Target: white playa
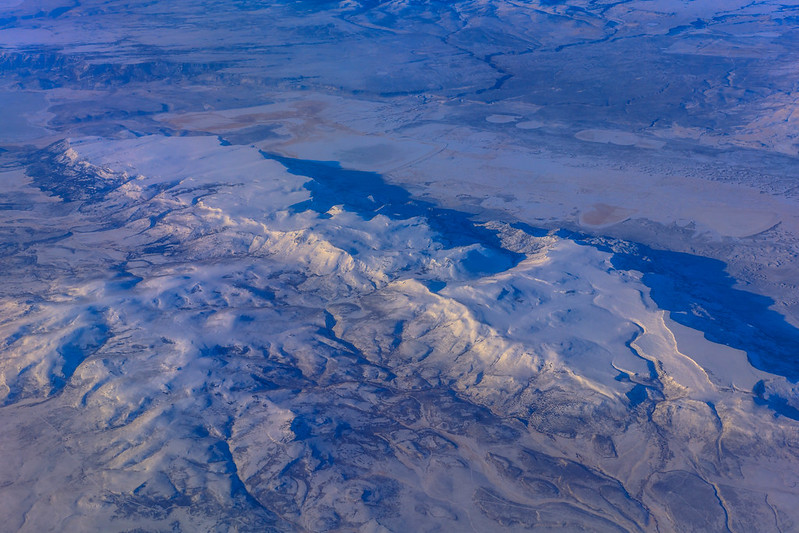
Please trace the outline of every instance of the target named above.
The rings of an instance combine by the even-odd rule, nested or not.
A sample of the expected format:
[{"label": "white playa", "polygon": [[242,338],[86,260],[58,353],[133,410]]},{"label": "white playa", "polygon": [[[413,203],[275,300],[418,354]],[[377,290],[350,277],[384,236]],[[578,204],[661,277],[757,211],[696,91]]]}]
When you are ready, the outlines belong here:
[{"label": "white playa", "polygon": [[493,114],[486,117],[486,121],[490,123],[499,124],[503,124],[517,122],[521,117],[510,115]]}]

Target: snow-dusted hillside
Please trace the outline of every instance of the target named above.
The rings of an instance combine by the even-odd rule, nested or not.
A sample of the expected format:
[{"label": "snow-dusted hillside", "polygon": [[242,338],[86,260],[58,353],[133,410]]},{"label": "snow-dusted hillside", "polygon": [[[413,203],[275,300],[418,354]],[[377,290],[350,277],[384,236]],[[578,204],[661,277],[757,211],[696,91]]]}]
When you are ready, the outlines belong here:
[{"label": "snow-dusted hillside", "polygon": [[[795,425],[752,402],[752,390],[760,380],[774,396],[791,387],[785,379],[748,367],[744,353],[711,343],[668,319],[653,301],[639,271],[614,268],[613,254],[582,242],[493,220],[480,222],[402,195],[375,175],[358,175],[374,183],[331,194],[323,179],[294,174],[252,147],[224,146],[214,137],[174,138],[152,136],[129,140],[77,139],[53,145],[31,157],[32,179],[20,186],[19,170],[4,174],[5,194],[30,208],[4,210],[3,227],[28,230],[9,234],[4,308],[2,376],[4,447],[19,450],[17,467],[3,469],[5,498],[22,530],[155,527],[177,520],[187,528],[211,529],[239,521],[244,530],[270,524],[279,529],[463,528],[647,530],[683,522],[685,489],[705,513],[690,520],[718,527],[791,516],[789,476],[796,472]],[[767,449],[773,465],[769,474],[759,456]],[[678,347],[682,336],[690,340],[691,350]]]},{"label": "snow-dusted hillside", "polygon": [[723,7],[677,0],[602,2],[273,2],[0,0],[0,448],[0,530],[18,531],[792,531],[798,527],[799,417],[799,217],[796,202],[796,8],[782,2],[729,2]]}]

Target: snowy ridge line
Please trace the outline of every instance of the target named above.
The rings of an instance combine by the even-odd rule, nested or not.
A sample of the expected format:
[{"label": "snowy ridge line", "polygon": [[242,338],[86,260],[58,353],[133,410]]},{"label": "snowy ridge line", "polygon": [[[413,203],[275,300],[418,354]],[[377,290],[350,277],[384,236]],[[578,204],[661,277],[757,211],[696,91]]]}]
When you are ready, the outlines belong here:
[{"label": "snowy ridge line", "polygon": [[[757,369],[786,378],[789,383],[796,383],[799,379],[799,363],[796,358],[799,341],[799,331],[786,321],[785,317],[772,309],[774,301],[769,298],[738,288],[738,282],[726,272],[726,265],[721,261],[683,253],[655,249],[636,243],[591,237],[572,232],[562,231],[557,234],[614,254],[611,261],[615,269],[641,271],[641,281],[650,288],[650,295],[660,308],[667,310],[671,319],[682,325],[701,331],[707,340],[745,351],[749,363]],[[795,409],[799,406],[795,395],[788,394],[781,399],[787,408],[781,414],[797,419]],[[759,383],[754,393],[762,399],[762,389],[766,383]]]},{"label": "snowy ridge line", "polygon": [[[742,523],[771,512],[762,495],[789,516],[791,491],[776,472],[790,470],[797,457],[787,443],[798,436],[793,421],[770,417],[747,396],[722,387],[677,347],[675,337],[638,271],[616,269],[613,254],[554,235],[535,236],[498,221],[483,224],[505,248],[526,255],[522,261],[491,273],[473,268],[473,253],[483,254],[494,245],[475,241],[456,245],[436,233],[426,216],[392,217],[349,210],[358,198],[335,199],[251,148],[221,146],[214,137],[168,138],[157,136],[118,141],[77,139],[56,156],[50,183],[57,184],[57,172],[85,172],[85,194],[64,193],[67,200],[40,199],[38,225],[72,230],[57,246],[33,244],[24,253],[35,254],[36,266],[14,271],[46,297],[26,302],[12,285],[3,295],[4,357],[0,366],[5,403],[0,413],[12,436],[35,435],[34,443],[62,442],[51,454],[79,459],[62,463],[70,483],[45,512],[35,499],[15,502],[31,529],[60,514],[68,526],[155,527],[171,520],[208,530],[239,516],[242,529],[316,530],[424,527],[457,528],[469,522],[475,529],[580,528],[602,531],[666,530],[681,523],[676,488],[688,487],[706,511],[700,520],[723,530],[728,520]],[[773,478],[758,479],[760,493],[741,488],[763,449],[771,449]],[[39,465],[34,484],[49,489],[66,475]],[[14,415],[24,409],[45,418],[59,434]],[[100,185],[123,175],[137,176],[107,190]],[[65,270],[62,277],[40,277],[55,266]],[[326,210],[298,209],[298,205],[325,205]],[[43,453],[36,443],[25,453]],[[36,406],[22,399],[49,400]]]}]

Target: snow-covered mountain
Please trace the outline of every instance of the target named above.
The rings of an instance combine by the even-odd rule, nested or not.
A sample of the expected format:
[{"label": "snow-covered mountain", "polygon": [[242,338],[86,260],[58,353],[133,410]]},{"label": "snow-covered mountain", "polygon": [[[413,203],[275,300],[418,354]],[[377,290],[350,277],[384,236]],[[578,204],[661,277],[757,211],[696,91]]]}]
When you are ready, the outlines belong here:
[{"label": "snow-covered mountain", "polygon": [[[240,519],[243,530],[268,524],[279,529],[461,528],[648,530],[683,512],[684,489],[702,503],[703,515],[689,518],[708,525],[745,524],[775,508],[792,513],[783,478],[794,466],[793,430],[751,400],[756,382],[776,392],[790,388],[789,381],[748,367],[744,353],[714,344],[671,321],[653,300],[640,272],[612,266],[620,242],[588,244],[496,220],[480,221],[403,195],[375,174],[356,173],[360,186],[332,191],[324,181],[344,171],[328,164],[293,162],[326,178],[307,177],[250,147],[224,146],[216,137],[148,137],[117,141],[91,138],[60,142],[30,156],[30,181],[20,186],[18,170],[5,173],[7,195],[30,208],[5,210],[4,227],[29,230],[5,239],[17,249],[8,254],[4,298],[3,416],[6,446],[19,450],[19,467],[5,470],[6,484],[31,491],[13,505],[25,510],[15,527],[41,529],[58,524],[66,529],[137,527],[148,529],[176,520],[184,526],[210,530]],[[757,492],[746,469],[764,469],[757,450],[770,449],[775,477],[761,473]],[[690,340],[691,351],[679,347],[681,335]]]},{"label": "snow-covered mountain", "polygon": [[0,503],[1,530],[37,531],[790,531],[799,525],[795,479],[799,475],[798,236],[792,76],[797,25],[786,4],[733,2],[723,11],[693,2],[284,2],[0,1],[0,273]]}]

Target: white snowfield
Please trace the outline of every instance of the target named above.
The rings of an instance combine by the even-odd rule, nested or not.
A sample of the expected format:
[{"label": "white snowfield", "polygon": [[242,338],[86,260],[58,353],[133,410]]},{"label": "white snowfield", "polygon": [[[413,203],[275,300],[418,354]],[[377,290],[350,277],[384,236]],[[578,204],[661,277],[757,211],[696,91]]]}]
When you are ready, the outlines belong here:
[{"label": "white snowfield", "polygon": [[460,0],[449,2],[366,1],[0,0],[0,525],[0,531],[370,532],[497,531],[787,532],[799,530],[799,187],[798,34],[796,6],[783,0],[704,2],[681,0]]},{"label": "white snowfield", "polygon": [[28,210],[2,210],[2,227],[19,227],[51,239],[18,237],[12,244],[25,249],[5,271],[15,285],[2,299],[4,344],[0,372],[2,448],[15,451],[0,472],[4,515],[14,531],[158,529],[175,520],[185,529],[237,528],[399,530],[523,529],[668,530],[686,523],[776,530],[796,521],[797,423],[751,401],[754,383],[765,379],[774,390],[792,387],[785,379],[750,367],[743,352],[710,342],[683,326],[675,327],[651,299],[637,272],[613,268],[609,253],[553,235],[533,236],[498,219],[480,225],[499,236],[504,248],[522,255],[517,264],[498,272],[476,272],[468,255],[493,253],[480,243],[449,247],[422,216],[400,219],[359,214],[337,205],[323,213],[296,208],[309,198],[308,178],[292,174],[251,147],[222,146],[215,137],[145,137],[130,140],[74,139],[48,149],[52,175],[80,171],[111,190],[62,203],[11,171],[1,175],[4,195],[25,199]]}]

